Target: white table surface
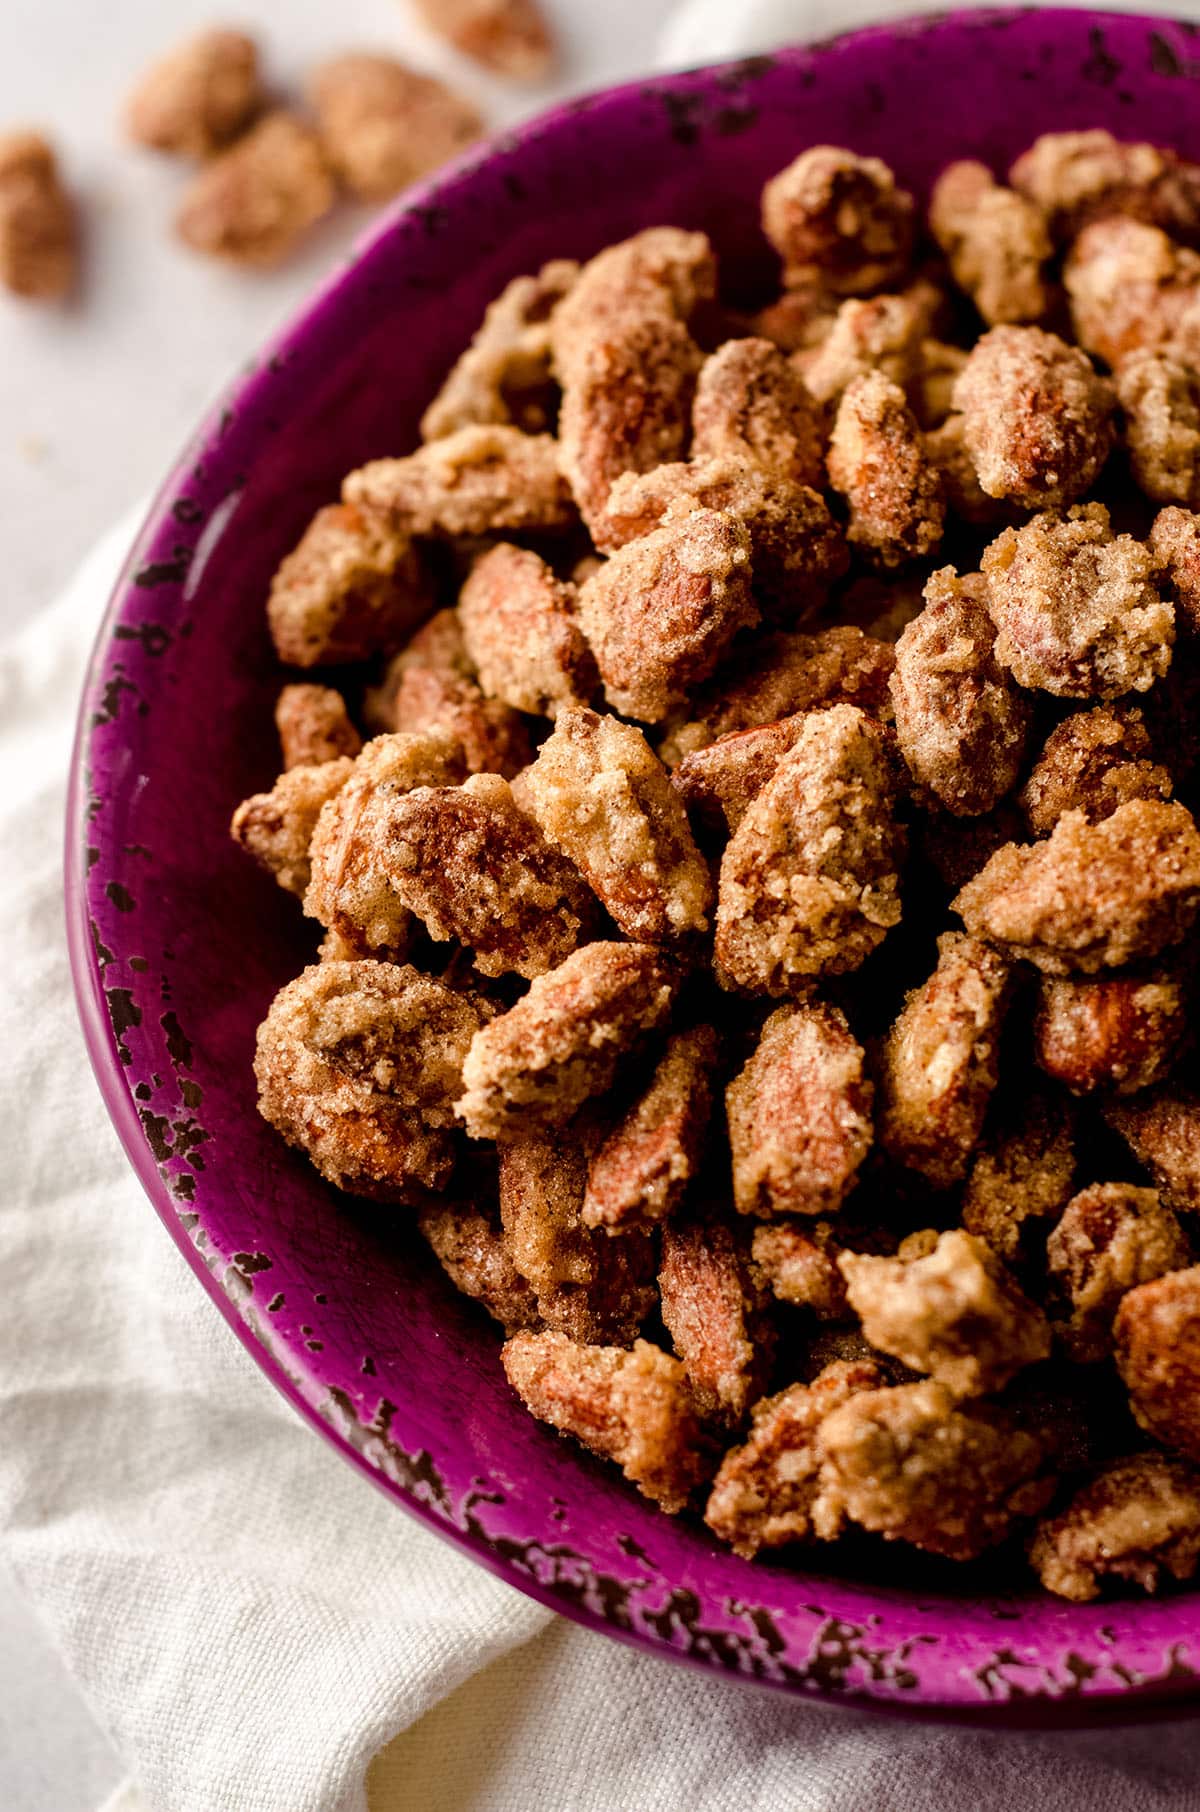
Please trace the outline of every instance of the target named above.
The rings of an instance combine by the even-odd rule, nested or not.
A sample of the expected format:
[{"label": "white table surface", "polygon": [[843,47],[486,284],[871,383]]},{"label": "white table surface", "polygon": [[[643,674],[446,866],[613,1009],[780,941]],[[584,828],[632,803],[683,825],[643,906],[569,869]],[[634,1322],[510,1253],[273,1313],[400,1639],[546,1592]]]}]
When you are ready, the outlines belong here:
[{"label": "white table surface", "polygon": [[[287,315],[367,218],[347,208],[292,264],[268,277],[239,274],[199,260],[173,242],[169,223],[184,176],[174,165],[122,145],[113,118],[134,71],[180,35],[218,20],[260,30],[272,80],[290,86],[320,56],[355,47],[389,49],[460,81],[498,126],[541,107],[562,93],[604,85],[644,70],[671,0],[543,0],[560,29],[565,54],[559,80],[539,92],[506,89],[478,75],[417,28],[400,0],[240,0],[227,7],[203,0],[0,0],[0,125],[37,124],[53,135],[86,220],[85,274],[79,297],[64,307],[34,307],[0,296],[0,634],[29,619],[52,597],[105,526],[158,483],[207,404],[271,328]],[[119,1781],[120,1766],[29,1609],[0,1568],[0,1809],[4,1812],[90,1812]]]}]

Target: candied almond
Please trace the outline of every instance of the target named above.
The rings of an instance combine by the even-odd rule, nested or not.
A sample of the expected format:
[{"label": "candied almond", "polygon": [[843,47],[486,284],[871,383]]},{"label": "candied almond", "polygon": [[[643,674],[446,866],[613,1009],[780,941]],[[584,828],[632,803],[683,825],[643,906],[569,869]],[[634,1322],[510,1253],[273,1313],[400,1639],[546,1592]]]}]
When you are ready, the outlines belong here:
[{"label": "candied almond", "polygon": [[124,112],[124,125],[130,139],[151,149],[201,159],[212,155],[242,132],[263,102],[257,46],[252,38],[236,30],[214,27],[186,40],[147,68],[128,97]]},{"label": "candied almond", "polygon": [[537,274],[515,277],[490,304],[467,350],[459,357],[421,418],[422,440],[439,440],[473,424],[512,424],[530,435],[545,430],[558,406],[551,387],[550,314],[578,279],[579,265],[573,260],[553,260],[543,265]]},{"label": "candied almond", "polygon": [[1112,535],[1108,511],[1098,503],[1074,507],[1065,519],[1049,513],[1037,515],[1019,529],[1007,528],[982,554],[982,569],[988,584],[988,607],[997,628],[996,654],[1020,685],[1065,697],[1113,699],[1129,691],[1146,691],[1169,670],[1174,639],[1174,611],[1155,586],[1155,560],[1149,549],[1128,534]]},{"label": "candied almond", "polygon": [[685,755],[673,772],[672,782],[689,813],[710,828],[724,827],[734,832],[755,797],[771,778],[783,756],[792,748],[803,730],[807,714],[799,713],[775,723],[735,732]]},{"label": "candied almond", "polygon": [[1063,1510],[1040,1524],[1029,1550],[1030,1563],[1044,1587],[1061,1598],[1085,1603],[1099,1597],[1108,1581],[1154,1593],[1162,1580],[1190,1580],[1200,1559],[1200,1473],[1180,1460],[1150,1450],[1113,1460],[1077,1491]]},{"label": "candied almond", "polygon": [[1159,972],[1084,979],[1049,976],[1042,979],[1033,1027],[1034,1058],[1046,1074],[1080,1096],[1101,1089],[1121,1095],[1133,1094],[1164,1080],[1187,1036],[1190,1003],[1181,976],[1166,969]]},{"label": "candied almond", "polygon": [[1200,633],[1200,514],[1172,505],[1159,511],[1151,526],[1149,545],[1157,567],[1160,587],[1174,605],[1177,632],[1193,637]]},{"label": "candied almond", "polygon": [[999,850],[951,903],[970,931],[1050,974],[1090,973],[1153,957],[1188,934],[1200,908],[1200,837],[1190,813],[1178,803],[1134,798],[1100,823],[1092,826],[1079,811],[1067,811],[1048,839],[1030,846],[1011,844]]},{"label": "candied almond", "polygon": [[591,1156],[581,1214],[584,1225],[614,1233],[659,1223],[671,1215],[698,1170],[712,1108],[712,1076],[720,1052],[717,1037],[711,1026],[701,1025],[671,1036],[648,1082],[599,1143]]},{"label": "candied almond", "polygon": [[882,288],[906,272],[912,250],[914,209],[911,195],[897,188],[893,174],[884,162],[837,147],[821,145],[806,150],[765,185],[762,196],[763,230],[783,262],[789,285],[814,271],[829,289],[844,294],[861,294]]},{"label": "candied almond", "polygon": [[558,580],[549,566],[533,551],[500,542],[476,561],[460,595],[458,610],[465,648],[484,694],[523,712],[552,716],[562,704],[590,695],[597,683],[594,662],[575,617],[574,588]]},{"label": "candied almond", "polygon": [[292,1144],[305,1151],[321,1174],[346,1192],[387,1201],[418,1202],[447,1185],[454,1162],[452,1104],[460,1086],[463,1058],[484,1017],[476,1003],[405,964],[326,961],[308,968],[278,994],[259,1030],[255,1063],[260,1113]]},{"label": "candied almond", "polygon": [[309,849],[322,808],[341,791],[353,772],[354,762],[345,756],[313,765],[300,765],[283,772],[270,792],[253,795],[236,808],[230,827],[232,838],[272,874],[283,888],[303,897],[311,879]]},{"label": "candied almond", "polygon": [[1091,824],[1101,822],[1131,798],[1168,799],[1172,789],[1170,774],[1151,759],[1154,747],[1141,710],[1119,703],[1098,705],[1069,714],[1053,729],[1017,798],[1033,835],[1048,836],[1066,811],[1081,811]]},{"label": "candied almond", "polygon": [[1039,321],[1047,312],[1049,299],[1043,268],[1053,249],[1041,209],[1024,195],[996,183],[986,165],[970,159],[950,164],[936,180],[929,204],[929,227],[947,257],[954,280],[970,296],[988,325]]},{"label": "candied almond", "polygon": [[668,1222],[663,1228],[659,1283],[662,1319],[684,1368],[698,1414],[705,1420],[734,1427],[743,1421],[750,1404],[761,1395],[772,1357],[771,1331],[763,1313],[764,1294],[751,1273],[746,1242],[740,1232],[711,1217]]},{"label": "candied almond", "polygon": [[999,1041],[1012,988],[1010,963],[977,937],[948,932],[938,938],[939,963],[927,981],[910,993],[885,1042],[880,1058],[878,1129],[880,1141],[895,1161],[927,1178],[936,1187],[947,1187],[964,1176],[997,1081]]},{"label": "candied almond", "polygon": [[484,697],[465,647],[458,611],[446,608],[435,614],[389,663],[380,686],[369,691],[364,705],[369,719],[381,729],[416,734],[442,733],[459,742],[468,772],[498,772],[510,780],[533,759],[533,749],[525,722],[513,708],[498,699]]},{"label": "candied almond", "polygon": [[892,816],[893,782],[882,730],[856,706],[840,704],[809,714],[799,736],[750,805],[725,850],[720,869],[715,954],[724,981],[752,993],[787,994],[821,973],[842,973],[857,968],[900,919],[899,869],[904,839]]},{"label": "candied almond", "polygon": [[1071,240],[1090,220],[1118,214],[1157,225],[1185,240],[1200,232],[1200,169],[1173,152],[1147,143],[1121,142],[1103,129],[1042,134],[1014,163],[1008,176],[1013,187],[1033,201],[1048,218],[1056,240]]},{"label": "candied almond", "polygon": [[614,1461],[637,1488],[669,1514],[680,1511],[709,1468],[708,1458],[681,1363],[641,1339],[631,1349],[577,1344],[558,1332],[518,1332],[503,1348],[502,1360],[508,1381],[531,1413],[604,1458]]},{"label": "candied almond", "polygon": [[1122,1298],[1130,1289],[1190,1264],[1190,1247],[1175,1214],[1161,1202],[1157,1191],[1118,1183],[1092,1185],[1071,1198],[1047,1242],[1047,1269],[1052,1289],[1063,1302],[1068,1313],[1055,1330],[1073,1362],[1090,1363],[1109,1357],[1113,1349],[1113,1321]]},{"label": "candied almond", "polygon": [[685,326],[671,316],[652,315],[622,320],[581,344],[562,374],[563,391],[558,423],[561,469],[597,546],[607,542],[606,510],[613,483],[625,473],[641,473],[683,457],[689,440],[691,407],[701,355]]},{"label": "candied almond", "polygon": [[995,631],[986,608],[986,585],[978,574],[959,579],[951,566],[934,573],[925,586],[925,607],[902,632],[896,644],[896,666],[890,684],[898,744],[914,780],[954,815],[972,816],[990,811],[1017,780],[1032,712],[1029,704],[994,658]]},{"label": "candied almond", "polygon": [[793,285],[753,316],[750,323],[755,335],[770,340],[786,353],[811,351],[819,346],[832,327],[839,305],[839,299],[827,290],[818,274],[812,273],[802,281],[798,277]]},{"label": "candied almond", "polygon": [[[391,885],[384,856],[390,840],[392,813],[399,798],[411,789],[442,786],[462,778],[460,746],[444,735],[395,734],[372,739],[353,763],[343,783],[322,808],[308,845],[313,878],[305,897],[305,910],[358,955],[394,957],[406,951],[414,919]],[[299,769],[296,775],[322,771]]]},{"label": "candied almond", "polygon": [[605,521],[605,545],[614,550],[698,509],[722,511],[740,520],[749,534],[754,598],[768,621],[780,622],[800,620],[824,604],[831,584],[845,572],[850,553],[824,499],[812,488],[785,481],[756,464],[727,456],[661,465],[648,473],[622,475],[610,492]]},{"label": "candied almond", "polygon": [[705,235],[670,226],[650,228],[604,249],[585,264],[576,283],[555,309],[550,322],[554,365],[561,380],[574,360],[598,337],[607,338],[630,322],[651,318],[686,323],[700,306],[715,298],[717,274],[712,246]]},{"label": "candied almond", "polygon": [[1086,492],[1094,482],[1112,449],[1115,398],[1111,382],[1097,375],[1085,353],[1038,327],[1006,325],[994,328],[977,341],[954,387],[954,407],[963,415],[963,436],[985,494],[1030,509],[1064,508]]},{"label": "candied almond", "polygon": [[548,435],[527,435],[506,424],[470,425],[426,445],[407,457],[377,459],[351,473],[343,484],[343,498],[397,531],[413,535],[438,535],[453,538],[475,535],[560,530],[570,526],[574,515],[566,482],[559,473],[557,443]]},{"label": "candied almond", "polygon": [[405,533],[392,529],[349,504],[335,504],[318,510],[295,549],[282,561],[273,578],[267,607],[269,627],[279,659],[294,666],[337,665],[360,661],[395,646],[428,615],[433,601],[430,583],[419,553]]},{"label": "candied almond", "polygon": [[877,371],[853,380],[841,395],[832,431],[827,464],[830,483],[845,498],[849,512],[848,540],[876,564],[888,569],[933,552],[943,535],[945,507],[940,478],[925,449],[923,438],[901,389]]},{"label": "candied almond", "polygon": [[1193,367],[1167,352],[1145,350],[1132,353],[1119,364],[1114,378],[1124,420],[1124,439],[1135,480],[1145,494],[1157,502],[1195,506],[1200,503],[1200,376]]},{"label": "candied almond", "polygon": [[539,1314],[548,1327],[581,1341],[633,1341],[657,1301],[654,1245],[640,1232],[615,1242],[588,1230],[581,1218],[593,1131],[577,1122],[561,1131],[536,1131],[505,1144],[500,1150],[499,1201],[501,1220],[513,1262],[535,1292]]},{"label": "candied almond", "polygon": [[750,536],[735,516],[710,510],[697,510],[668,523],[616,552],[579,591],[579,619],[596,659],[608,701],[616,711],[648,723],[659,722],[713,671],[737,631],[758,622],[758,613],[751,596]]},{"label": "candied almond", "polygon": [[877,295],[866,299],[850,298],[843,302],[830,328],[817,347],[795,359],[809,394],[821,404],[834,403],[855,379],[876,371],[904,389],[916,379],[922,365],[930,324],[930,313],[923,297],[911,290],[892,295]]},{"label": "candied almond", "polygon": [[1127,218],[1102,219],[1086,227],[1072,245],[1062,271],[1075,337],[1082,349],[1116,369],[1124,358],[1138,349],[1175,351],[1192,363],[1200,340],[1200,255],[1176,243],[1157,228]]},{"label": "candied almond", "polygon": [[795,1384],[755,1405],[748,1440],[727,1452],[714,1480],[704,1514],[708,1526],[747,1560],[761,1551],[808,1539],[813,1535],[811,1515],[821,1465],[816,1438],[823,1419],[860,1392],[876,1390],[885,1380],[871,1360],[832,1361],[808,1384]]},{"label": "candied almond", "polygon": [[0,284],[18,297],[51,300],[66,296],[76,282],[78,264],[77,231],[75,208],[60,178],[55,154],[47,138],[34,130],[18,130],[0,133]]},{"label": "candied almond", "polygon": [[430,1205],[420,1211],[417,1224],[441,1266],[457,1289],[480,1304],[511,1335],[520,1329],[537,1326],[540,1318],[535,1293],[515,1267],[504,1234],[480,1209],[455,1203]]},{"label": "candied almond", "polygon": [[551,74],[555,59],[555,48],[550,28],[536,0],[414,0],[418,11],[426,24],[458,50],[498,75],[520,81],[541,81]]},{"label": "candied almond", "polygon": [[275,709],[275,721],[280,740],[284,769],[326,763],[342,757],[355,758],[362,750],[362,739],[350,719],[342,695],[334,688],[309,684],[290,684],[282,688]]},{"label": "candied almond", "polygon": [[752,1261],[775,1298],[796,1307],[808,1308],[820,1320],[838,1323],[851,1318],[844,1283],[837,1260],[844,1247],[832,1222],[823,1220],[803,1221],[786,1218],[764,1223],[755,1228],[752,1243]]},{"label": "candied almond", "polygon": [[1130,1396],[1130,1404],[1136,1421],[1153,1439],[1191,1459],[1200,1461],[1200,1265],[1163,1274],[1124,1293],[1114,1323],[1117,1368]]},{"label": "candied almond", "polygon": [[1155,1092],[1105,1104],[1105,1117],[1109,1125],[1127,1142],[1138,1161],[1146,1167],[1167,1203],[1178,1211],[1200,1212],[1200,1098],[1185,1089],[1156,1088]]},{"label": "candied almond", "polygon": [[851,1307],[859,1317],[868,1342],[917,1371],[930,1374],[956,1396],[969,1397],[1001,1390],[1018,1371],[1050,1356],[1051,1334],[1043,1312],[1025,1296],[989,1244],[961,1229],[942,1232],[931,1252],[890,1257],[843,1251],[838,1260]]},{"label": "candied almond", "polygon": [[483,122],[475,107],[435,77],[418,72],[392,56],[351,52],[322,62],[311,74],[307,87],[326,155],[346,188],[360,200],[387,200],[458,153],[482,134]]},{"label": "candied almond", "polygon": [[824,480],[825,433],[822,415],[805,385],[785,356],[766,339],[730,339],[706,360],[699,374],[692,413],[694,459],[729,457],[763,465],[774,477],[796,485],[820,488]]},{"label": "candied almond", "polygon": [[298,116],[281,109],[267,114],[229,148],[221,152],[193,178],[175,219],[178,236],[192,249],[239,264],[264,267],[275,266],[287,256],[301,237],[332,209],[336,196],[334,183],[319,136]]},{"label": "candied almond", "polygon": [[779,1008],[768,1017],[753,1055],[725,1091],[735,1200],[739,1212],[764,1217],[793,1213],[816,1215],[835,1212],[852,1189],[872,1141],[872,1087],[864,1072],[864,1055],[839,1008],[828,1003],[815,1003]]},{"label": "candied almond", "polygon": [[532,1127],[563,1125],[586,1100],[609,1089],[621,1058],[666,1021],[681,978],[675,964],[657,948],[643,944],[594,942],[576,951],[548,973],[539,974],[528,992],[515,1006],[490,1024],[473,1044],[464,1069],[464,1092],[456,1110],[473,1138],[507,1139],[526,1135]]},{"label": "candied almond", "polygon": [[895,661],[894,648],[854,627],[839,625],[809,633],[774,632],[742,644],[723,665],[717,679],[693,693],[689,701],[694,719],[676,730],[672,738],[681,756],[734,732],[765,725],[827,705],[850,704],[879,717],[890,711],[889,684]]},{"label": "candied almond", "polygon": [[548,840],[577,867],[621,930],[630,937],[652,943],[707,930],[713,890],[708,868],[695,846],[684,809],[661,763],[637,728],[583,708],[560,710],[554,730],[523,777],[524,799]]},{"label": "candied almond", "polygon": [[1062,1212],[1071,1196],[1076,1168],[1074,1120],[1069,1104],[1035,1087],[1029,1094],[1000,1095],[1001,1114],[986,1125],[967,1176],[962,1201],[962,1223],[967,1232],[983,1240],[1005,1263],[1018,1263],[1026,1253],[1030,1232],[1045,1231],[1044,1222]]}]

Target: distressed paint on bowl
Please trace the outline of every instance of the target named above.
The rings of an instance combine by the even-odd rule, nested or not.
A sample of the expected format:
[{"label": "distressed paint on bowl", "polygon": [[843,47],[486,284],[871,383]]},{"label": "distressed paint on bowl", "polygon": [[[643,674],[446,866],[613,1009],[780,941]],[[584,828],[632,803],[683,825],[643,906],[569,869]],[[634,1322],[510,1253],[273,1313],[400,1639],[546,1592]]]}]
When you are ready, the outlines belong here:
[{"label": "distressed paint on bowl", "polygon": [[345,1204],[257,1119],[250,1070],[254,1030],[275,990],[311,956],[315,939],[294,904],[234,848],[225,832],[232,805],[277,771],[270,705],[279,679],[263,624],[263,595],[273,567],[351,465],[414,445],[420,411],[500,285],[550,256],[585,255],[637,228],[665,221],[709,230],[725,257],[762,264],[756,201],[762,182],[810,142],[837,141],[883,156],[920,192],[951,156],[975,155],[1001,168],[1041,130],[1104,125],[1125,136],[1150,136],[1200,158],[1200,38],[1179,23],[1074,12],[962,14],[915,20],[726,67],[637,84],[569,104],[473,155],[397,209],[238,383],[167,482],[140,537],[101,630],[81,713],[68,826],[67,913],[84,1030],[110,1113],[151,1199],[217,1304],[270,1377],[323,1435],[405,1507],[527,1593],[645,1649],[796,1693],[1004,1724],[1158,1715],[1199,1696],[1200,1594],[1087,1606],[951,1586],[898,1546],[884,1583],[838,1575],[818,1552],[805,1569],[745,1562],[713,1544],[698,1522],[662,1518],[616,1476],[528,1417],[504,1385],[493,1324],[449,1286],[399,1213]]}]

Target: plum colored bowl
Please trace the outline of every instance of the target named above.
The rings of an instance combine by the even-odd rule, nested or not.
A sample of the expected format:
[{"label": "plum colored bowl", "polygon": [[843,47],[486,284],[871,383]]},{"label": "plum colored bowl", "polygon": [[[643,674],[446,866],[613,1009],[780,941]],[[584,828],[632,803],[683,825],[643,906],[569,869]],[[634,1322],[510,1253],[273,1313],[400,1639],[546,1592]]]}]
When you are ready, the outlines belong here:
[{"label": "plum colored bowl", "polygon": [[795,1693],[997,1723],[1067,1723],[1177,1711],[1200,1693],[1200,1594],[1072,1607],[1036,1593],[954,1585],[897,1546],[880,1578],[745,1562],[715,1546],[699,1522],[664,1519],[612,1473],[528,1417],[505,1386],[494,1325],[445,1280],[401,1215],[339,1200],[255,1115],[250,1067],[255,1029],[276,989],[310,959],[315,939],[291,900],[249,864],[226,835],[232,805],[277,772],[270,706],[279,682],[262,609],[270,572],[351,465],[415,445],[419,412],[502,283],[554,255],[584,256],[640,227],[667,221],[708,230],[727,259],[761,260],[756,198],[763,181],[811,142],[843,142],[883,157],[920,193],[952,156],[975,155],[1000,168],[1042,130],[1098,126],[1167,143],[1200,159],[1200,46],[1192,28],[1166,21],[1054,11],[922,18],[767,58],[640,83],[571,103],[492,144],[398,207],[237,384],[166,483],[124,572],[99,636],[81,710],[68,827],[67,906],[76,984],[88,1046],[111,1115],[150,1198],[207,1290],[263,1369],[319,1432],[402,1506],[516,1586],[569,1615],[661,1655]]}]

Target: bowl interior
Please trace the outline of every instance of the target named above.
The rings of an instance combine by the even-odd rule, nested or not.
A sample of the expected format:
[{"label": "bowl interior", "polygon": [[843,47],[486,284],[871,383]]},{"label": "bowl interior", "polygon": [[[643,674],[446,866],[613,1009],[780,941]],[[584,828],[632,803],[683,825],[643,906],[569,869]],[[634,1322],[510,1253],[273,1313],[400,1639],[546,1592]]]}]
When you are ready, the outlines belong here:
[{"label": "bowl interior", "polygon": [[1072,1721],[1100,1711],[1142,1715],[1195,1694],[1200,1598],[1079,1606],[952,1585],[897,1547],[884,1580],[742,1561],[713,1544],[699,1523],[662,1518],[606,1469],[528,1418],[504,1385],[493,1324],[449,1286],[399,1213],[340,1200],[257,1119],[250,1067],[255,1029],[276,989],[313,956],[316,934],[289,899],[235,850],[226,832],[233,805],[276,773],[271,705],[280,680],[264,627],[263,602],[271,571],[351,465],[415,445],[419,413],[503,282],[553,256],[584,255],[645,225],[669,222],[705,229],[751,285],[769,274],[756,219],[761,183],[809,143],[836,142],[881,155],[920,193],[952,156],[978,156],[1001,170],[1039,131],[1100,125],[1200,154],[1194,37],[1187,27],[1154,20],[1049,12],[953,15],[868,31],[819,47],[633,86],[572,104],[484,150],[396,213],[240,383],[167,481],[101,632],[81,719],[68,844],[68,910],[85,1031],[114,1120],[158,1210],[259,1362],[323,1432],[397,1498],[514,1582],[565,1611],[664,1653],[792,1690],[1005,1721]]}]

